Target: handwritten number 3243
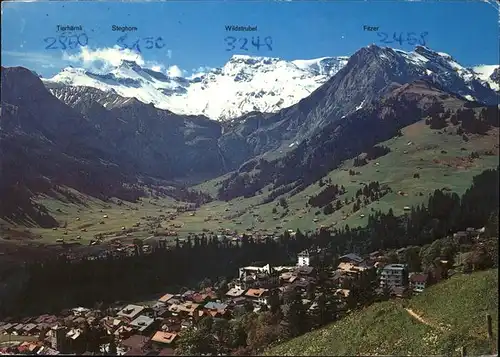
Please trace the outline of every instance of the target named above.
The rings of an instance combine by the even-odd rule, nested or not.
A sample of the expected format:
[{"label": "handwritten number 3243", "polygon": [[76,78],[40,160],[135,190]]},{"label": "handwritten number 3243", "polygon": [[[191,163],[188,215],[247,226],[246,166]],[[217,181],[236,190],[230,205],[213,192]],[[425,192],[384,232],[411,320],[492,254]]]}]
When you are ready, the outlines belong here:
[{"label": "handwritten number 3243", "polygon": [[[259,50],[261,46],[266,45],[268,50],[272,52],[272,38],[269,36],[264,39],[264,43],[260,43],[260,39],[258,35],[255,39],[253,36],[250,43]],[[237,38],[230,36],[224,39],[226,43],[226,44],[231,47],[226,48],[226,51],[231,51],[235,49],[235,44],[238,40]],[[239,38],[239,42],[241,43],[240,49],[246,51],[250,50],[245,46],[247,46],[248,40],[247,38]]]},{"label": "handwritten number 3243", "polygon": [[[404,39],[403,34],[404,33],[400,33],[398,38],[397,33],[393,33],[393,40],[395,41],[387,41],[388,37],[387,33],[383,32],[377,32],[377,35],[382,38],[380,42],[385,43],[389,43],[398,42],[402,46],[403,42],[407,41],[409,45],[416,45],[418,41],[418,40],[415,33],[413,32],[408,32],[407,35],[406,40]],[[426,45],[425,38],[428,34],[428,32],[424,32],[420,34],[420,38],[421,38],[420,44],[424,46]]]}]

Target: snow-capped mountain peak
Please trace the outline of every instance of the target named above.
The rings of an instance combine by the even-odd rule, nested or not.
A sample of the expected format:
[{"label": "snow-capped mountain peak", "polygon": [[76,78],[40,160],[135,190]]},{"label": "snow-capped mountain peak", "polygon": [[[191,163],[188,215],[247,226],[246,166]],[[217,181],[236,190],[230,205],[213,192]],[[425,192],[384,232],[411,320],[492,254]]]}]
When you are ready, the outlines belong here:
[{"label": "snow-capped mountain peak", "polygon": [[[480,73],[480,70],[463,66],[450,55],[442,52],[438,52],[423,46],[416,46],[415,50],[411,52],[386,47],[382,48],[375,46],[368,49],[375,52],[377,57],[382,61],[386,60],[393,64],[393,70],[404,68],[408,78],[417,78],[428,80],[440,86],[450,92],[460,95],[468,100],[481,102],[491,104],[497,102],[498,96],[498,88],[491,84],[492,79],[487,79],[485,75]],[[489,67],[490,73],[493,67],[499,68],[497,66],[482,66]]]},{"label": "snow-capped mountain peak", "polygon": [[472,69],[480,79],[487,83],[490,87],[492,89],[496,91],[500,91],[500,65],[479,65],[481,66],[476,66],[472,68]]},{"label": "snow-capped mountain peak", "polygon": [[338,57],[324,57],[316,59],[308,60],[296,60],[292,61],[293,64],[302,69],[308,70],[319,75],[333,76],[335,74],[346,64],[350,57],[344,56],[340,56]]},{"label": "snow-capped mountain peak", "polygon": [[122,61],[119,66],[104,71],[94,72],[76,68],[68,67],[53,77],[44,81],[47,87],[52,88],[62,85],[91,87],[106,91],[113,91],[124,97],[134,97],[143,102],[150,103],[161,109],[167,109],[178,114],[204,115],[212,119],[223,120],[234,118],[253,111],[274,112],[294,104],[308,95],[324,83],[347,63],[348,57],[327,57],[310,60],[287,61],[279,58],[267,57],[256,57],[244,55],[233,55],[222,68],[217,68],[187,78],[169,77],[163,73],[142,67],[133,61]]}]

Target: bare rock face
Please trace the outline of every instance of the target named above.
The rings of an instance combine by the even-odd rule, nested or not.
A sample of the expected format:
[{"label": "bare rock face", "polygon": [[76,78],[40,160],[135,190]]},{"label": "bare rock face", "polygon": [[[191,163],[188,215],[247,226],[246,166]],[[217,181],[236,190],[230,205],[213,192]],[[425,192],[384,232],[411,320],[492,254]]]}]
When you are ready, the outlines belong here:
[{"label": "bare rock face", "polygon": [[490,79],[499,84],[500,84],[500,66],[493,71],[493,72],[490,77]]}]

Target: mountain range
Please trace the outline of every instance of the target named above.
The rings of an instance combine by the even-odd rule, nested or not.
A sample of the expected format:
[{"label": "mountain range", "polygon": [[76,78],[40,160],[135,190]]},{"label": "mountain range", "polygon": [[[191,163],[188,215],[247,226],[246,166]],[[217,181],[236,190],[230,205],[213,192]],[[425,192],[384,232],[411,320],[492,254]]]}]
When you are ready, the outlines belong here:
[{"label": "mountain range", "polygon": [[263,57],[234,56],[224,67],[190,79],[170,78],[127,61],[107,74],[97,74],[79,69],[67,69],[49,80],[41,79],[30,70],[20,67],[1,68],[2,87],[0,135],[3,158],[0,195],[6,198],[0,209],[0,215],[15,221],[21,219],[49,226],[55,224],[43,211],[43,207],[34,207],[30,198],[37,192],[51,194],[61,186],[68,186],[86,194],[105,199],[113,196],[132,200],[141,195],[145,184],[166,185],[157,180],[196,182],[233,172],[222,184],[226,199],[254,193],[271,182],[276,187],[295,182],[297,187],[318,178],[344,160],[353,157],[378,142],[396,135],[400,128],[428,116],[437,121],[457,116],[463,127],[480,126],[476,121],[494,125],[499,94],[492,82],[498,81],[498,68],[484,66],[468,69],[457,63],[451,56],[418,46],[413,53],[370,45],[359,50],[348,59],[342,57],[290,62]]},{"label": "mountain range", "polygon": [[[278,58],[256,57],[235,54],[222,68],[217,68],[185,78],[181,77],[170,77],[160,72],[145,68],[132,61],[123,61],[120,66],[98,73],[80,68],[67,67],[50,79],[42,79],[48,88],[59,88],[63,86],[79,86],[90,87],[114,93],[124,97],[133,97],[147,104],[152,103],[156,108],[169,110],[179,115],[203,115],[215,120],[230,120],[254,111],[268,113],[274,113],[291,106],[309,95],[332,77],[348,63],[349,57],[327,57],[309,60],[286,61]],[[411,68],[408,74],[430,78],[449,87],[470,100],[493,102],[491,95],[483,86],[498,91],[498,66],[478,66],[471,68],[466,68],[457,63],[450,55],[432,51],[423,47],[417,47],[413,53],[399,50],[381,49],[379,60],[387,61],[397,72],[401,66]]]},{"label": "mountain range", "polygon": [[347,63],[348,57],[328,57],[311,60],[284,61],[278,58],[256,57],[235,54],[223,67],[210,70],[206,73],[196,74],[188,78],[166,76],[165,74],[141,67],[133,61],[123,61],[120,66],[99,74],[79,68],[67,67],[51,78],[42,80],[50,88],[57,88],[63,85],[92,87],[100,90],[112,92],[124,97],[134,97],[145,103],[151,103],[159,109],[166,109],[182,115],[203,115],[216,120],[228,120],[253,111],[274,112],[294,104],[299,100],[307,96],[325,82]]}]

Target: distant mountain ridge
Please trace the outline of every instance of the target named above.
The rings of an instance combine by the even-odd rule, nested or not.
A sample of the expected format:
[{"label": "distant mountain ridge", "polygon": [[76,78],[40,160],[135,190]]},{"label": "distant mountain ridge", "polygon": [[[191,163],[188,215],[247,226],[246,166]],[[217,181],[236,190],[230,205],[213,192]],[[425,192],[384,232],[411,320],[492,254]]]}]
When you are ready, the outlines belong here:
[{"label": "distant mountain ridge", "polygon": [[[261,157],[270,157],[269,165],[260,168],[260,174],[244,184],[252,191],[274,181],[278,185],[295,181],[302,175],[310,180],[366,149],[364,142],[373,144],[392,137],[403,124],[410,124],[429,114],[428,103],[441,102],[453,96],[463,106],[481,106],[477,102],[498,104],[498,94],[472,71],[461,66],[448,55],[419,47],[413,53],[370,45],[359,50],[339,69],[337,60],[329,58],[291,63],[277,59],[234,56],[230,66],[212,72],[199,82],[208,88],[222,78],[232,83],[241,82],[247,84],[256,78],[256,73],[272,80],[278,67],[286,73],[289,68],[299,71],[301,66],[326,79],[324,83],[298,102],[273,113],[250,111],[232,120],[218,122],[201,115],[180,115],[134,97],[120,95],[117,89],[141,89],[146,80],[174,84],[179,88],[185,79],[174,80],[160,73],[141,68],[134,62],[123,62],[118,70],[103,74],[89,73],[81,69],[68,69],[66,74],[74,74],[67,83],[43,80],[30,70],[20,67],[2,68],[2,98],[0,130],[3,163],[10,166],[9,172],[3,172],[0,182],[0,194],[14,192],[12,187],[25,187],[26,203],[31,192],[38,192],[54,185],[67,185],[92,195],[130,195],[127,188],[153,178],[191,182],[209,179],[246,167],[253,167]],[[241,194],[239,177],[236,172],[224,184],[233,197]],[[94,80],[93,84],[121,83],[104,90],[72,81],[81,78]],[[222,97],[221,88],[213,101]],[[292,82],[284,87],[295,90]],[[177,88],[174,96],[183,96]],[[396,88],[410,88],[400,93]],[[229,111],[235,107],[228,102]],[[243,96],[250,101],[255,97]],[[468,101],[468,96],[478,102]]]},{"label": "distant mountain ridge", "polygon": [[278,58],[262,57],[253,57],[242,55],[235,55],[222,67],[187,78],[170,77],[162,73],[141,67],[133,61],[123,61],[121,65],[104,73],[96,73],[79,68],[67,67],[50,79],[42,79],[48,88],[53,89],[63,86],[84,86],[112,92],[125,97],[134,97],[145,103],[151,103],[159,109],[167,109],[177,114],[188,115],[203,115],[216,120],[228,120],[254,111],[267,112],[275,112],[292,105],[312,92],[324,83],[347,63],[348,57],[327,57],[311,60],[284,61]]},{"label": "distant mountain ridge", "polygon": [[[145,68],[132,61],[124,61],[118,66],[103,73],[96,73],[79,68],[67,67],[52,78],[42,79],[49,90],[63,86],[85,86],[115,93],[124,97],[134,97],[147,104],[152,103],[156,108],[168,110],[180,115],[203,115],[215,120],[228,120],[243,116],[252,112],[275,113],[282,109],[292,106],[308,96],[340,71],[347,63],[350,57],[325,57],[316,59],[287,61],[279,58],[233,55],[222,68],[216,68],[189,78],[177,77],[170,77],[162,73]],[[415,77],[426,78],[469,100],[490,104],[498,100],[498,66],[485,65],[468,68],[462,66],[448,54],[434,51],[419,45],[411,52],[388,48],[372,47],[380,49],[378,61],[385,61],[394,68],[394,75],[404,67],[401,74],[405,72]]]}]

